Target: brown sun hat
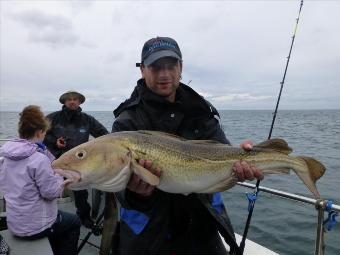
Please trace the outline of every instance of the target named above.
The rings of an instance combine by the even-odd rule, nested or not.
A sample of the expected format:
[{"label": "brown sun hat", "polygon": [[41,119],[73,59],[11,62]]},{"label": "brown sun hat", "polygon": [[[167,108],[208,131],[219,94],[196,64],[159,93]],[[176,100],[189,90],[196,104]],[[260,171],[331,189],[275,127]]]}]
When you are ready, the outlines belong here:
[{"label": "brown sun hat", "polygon": [[85,102],[85,96],[80,93],[76,91],[68,91],[64,93],[60,96],[59,101],[62,104],[64,104],[66,99],[70,97],[78,97],[81,105],[83,103]]}]

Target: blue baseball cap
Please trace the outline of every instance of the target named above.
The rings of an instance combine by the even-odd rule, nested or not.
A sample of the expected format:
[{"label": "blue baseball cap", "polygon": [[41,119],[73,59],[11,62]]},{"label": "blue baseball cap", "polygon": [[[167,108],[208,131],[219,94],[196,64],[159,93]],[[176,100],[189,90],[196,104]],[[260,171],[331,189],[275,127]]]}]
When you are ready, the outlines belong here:
[{"label": "blue baseball cap", "polygon": [[167,37],[157,37],[151,39],[146,42],[145,43],[142,50],[141,59],[141,63],[136,63],[137,68],[138,67],[143,63],[146,67],[150,65],[156,61],[161,58],[167,57],[171,57],[179,60],[182,61],[182,55],[179,47],[177,43],[174,39]]}]

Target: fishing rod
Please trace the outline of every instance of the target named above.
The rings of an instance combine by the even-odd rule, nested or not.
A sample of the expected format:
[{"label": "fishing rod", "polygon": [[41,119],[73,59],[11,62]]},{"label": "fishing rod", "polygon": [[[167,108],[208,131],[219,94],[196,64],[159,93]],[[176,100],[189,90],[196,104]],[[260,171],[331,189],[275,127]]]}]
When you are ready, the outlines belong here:
[{"label": "fishing rod", "polygon": [[[283,77],[281,82],[280,83],[280,89],[272,121],[271,126],[268,137],[268,141],[271,137],[274,125],[276,118],[278,108],[281,97],[282,92],[289,64],[291,56],[291,54],[295,39],[298,25],[302,8],[303,4],[303,0],[301,0],[299,9],[298,16],[296,19],[295,29],[293,34],[289,52],[287,59]],[[245,243],[249,228],[256,200],[259,190],[260,180],[257,180],[254,192],[252,198],[254,199],[249,199],[249,211],[242,239],[240,245],[240,254],[243,255],[244,250],[245,246]]]}]

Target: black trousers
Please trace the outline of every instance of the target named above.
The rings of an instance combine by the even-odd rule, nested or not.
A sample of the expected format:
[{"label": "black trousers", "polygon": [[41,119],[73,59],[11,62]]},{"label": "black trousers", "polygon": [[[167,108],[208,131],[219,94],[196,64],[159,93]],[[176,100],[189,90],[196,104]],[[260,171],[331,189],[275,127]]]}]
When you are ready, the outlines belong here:
[{"label": "black trousers", "polygon": [[50,243],[53,251],[53,255],[77,255],[78,239],[79,241],[80,229],[81,223],[79,217],[75,215],[67,212],[58,211],[57,219],[53,225],[49,228],[37,234],[30,236],[24,237],[20,237],[28,240],[34,240],[39,239],[44,237],[48,237]]},{"label": "black trousers", "polygon": [[77,214],[82,220],[86,218],[89,218],[90,216],[91,207],[87,200],[88,198],[88,191],[86,190],[80,190],[78,191],[74,191],[74,193],[75,205],[77,209],[76,212]]}]

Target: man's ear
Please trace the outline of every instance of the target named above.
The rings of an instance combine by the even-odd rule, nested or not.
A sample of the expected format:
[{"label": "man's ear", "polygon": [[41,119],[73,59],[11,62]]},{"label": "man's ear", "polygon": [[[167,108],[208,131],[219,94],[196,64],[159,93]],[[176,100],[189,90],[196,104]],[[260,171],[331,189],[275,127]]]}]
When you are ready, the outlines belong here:
[{"label": "man's ear", "polygon": [[141,74],[143,79],[145,78],[144,75],[145,67],[142,63],[140,67]]}]

